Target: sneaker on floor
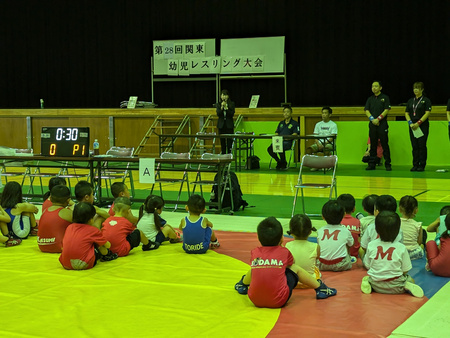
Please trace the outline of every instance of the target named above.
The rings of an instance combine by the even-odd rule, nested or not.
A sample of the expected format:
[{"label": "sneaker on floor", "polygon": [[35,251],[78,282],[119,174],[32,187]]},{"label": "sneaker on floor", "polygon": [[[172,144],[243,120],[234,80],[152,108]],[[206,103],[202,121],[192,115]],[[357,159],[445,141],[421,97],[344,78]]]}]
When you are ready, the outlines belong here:
[{"label": "sneaker on floor", "polygon": [[324,299],[328,298],[337,294],[337,290],[336,289],[327,287],[321,280],[319,280],[317,281],[321,284],[320,285],[319,287],[315,289],[316,293],[316,299]]},{"label": "sneaker on floor", "polygon": [[240,294],[246,295],[248,292],[248,285],[247,285],[243,283],[243,280],[245,276],[244,274],[241,279],[238,283],[235,284],[235,290]]},{"label": "sneaker on floor", "polygon": [[424,293],[421,287],[415,284],[410,282],[406,282],[405,285],[405,290],[408,294],[409,293],[415,297],[422,298],[424,295]]},{"label": "sneaker on floor", "polygon": [[369,171],[370,170],[374,170],[377,168],[373,165],[369,165],[368,168],[367,166],[365,170]]},{"label": "sneaker on floor", "polygon": [[38,232],[38,228],[37,226],[33,228],[31,228],[29,235],[30,236],[37,236]]},{"label": "sneaker on floor", "polygon": [[372,288],[369,282],[369,276],[364,276],[361,283],[361,291],[365,294],[371,294],[372,290]]},{"label": "sneaker on floor", "polygon": [[392,166],[390,164],[386,164],[385,166],[385,170],[388,171],[392,171]]},{"label": "sneaker on floor", "polygon": [[118,255],[119,254],[111,252],[108,248],[108,252],[107,254],[102,256],[101,259],[102,262],[105,262],[114,260],[118,258]]},{"label": "sneaker on floor", "polygon": [[147,251],[154,250],[159,248],[160,244],[159,242],[153,242],[149,241],[149,243],[145,245],[142,245],[142,249],[143,251]]},{"label": "sneaker on floor", "polygon": [[211,249],[215,249],[220,247],[220,242],[219,244],[218,240],[215,241],[210,243],[210,245]]},{"label": "sneaker on floor", "polygon": [[174,239],[170,238],[169,237],[169,242],[172,244],[178,243],[182,243],[183,241],[183,239],[178,237]]},{"label": "sneaker on floor", "polygon": [[6,247],[18,246],[17,245],[21,244],[22,240],[20,239],[18,239],[10,237],[4,244]]}]

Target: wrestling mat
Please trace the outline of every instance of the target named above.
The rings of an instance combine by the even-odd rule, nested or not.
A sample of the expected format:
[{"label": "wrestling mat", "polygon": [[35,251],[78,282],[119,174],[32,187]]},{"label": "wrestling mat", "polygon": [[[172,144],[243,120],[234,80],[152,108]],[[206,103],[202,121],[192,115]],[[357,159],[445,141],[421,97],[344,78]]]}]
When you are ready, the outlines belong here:
[{"label": "wrestling mat", "polygon": [[157,250],[144,252],[139,248],[133,250],[130,255],[111,262],[101,262],[89,271],[68,271],[63,269],[58,260],[58,254],[44,254],[39,251],[35,237],[31,237],[18,246],[9,248],[0,247],[0,274],[2,283],[0,316],[1,320],[0,337],[52,337],[64,335],[71,337],[234,337],[298,337],[386,337],[425,303],[427,299],[418,299],[408,295],[385,295],[377,294],[365,295],[360,292],[360,280],[366,274],[358,262],[351,271],[336,273],[323,272],[323,279],[326,284],[339,290],[337,296],[324,300],[316,300],[314,290],[294,290],[292,298],[283,309],[262,309],[254,307],[247,296],[238,295],[233,286],[247,270],[250,250],[258,245],[256,234],[247,233],[216,231],[222,247],[203,255],[189,255],[184,253],[180,244],[164,244]]}]

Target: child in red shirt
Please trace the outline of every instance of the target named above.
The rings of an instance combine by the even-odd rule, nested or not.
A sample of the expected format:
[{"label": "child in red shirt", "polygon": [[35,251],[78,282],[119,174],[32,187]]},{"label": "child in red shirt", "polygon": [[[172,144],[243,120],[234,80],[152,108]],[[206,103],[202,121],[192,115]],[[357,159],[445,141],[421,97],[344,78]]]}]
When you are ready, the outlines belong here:
[{"label": "child in red shirt", "polygon": [[299,281],[310,286],[316,290],[316,299],[324,299],[337,294],[336,289],[328,288],[321,280],[317,280],[302,268],[294,264],[294,258],[288,249],[281,246],[283,239],[283,230],[280,222],[274,217],[270,217],[265,219],[258,225],[257,229],[258,239],[262,246],[251,251],[251,268],[247,274],[235,285],[235,289],[241,294],[247,294],[256,307],[278,308],[284,306],[291,296],[293,290]]},{"label": "child in red shirt", "polygon": [[352,216],[355,211],[355,201],[354,197],[350,194],[342,194],[337,198],[337,202],[342,205],[345,211],[345,214],[341,222],[341,225],[345,226],[351,233],[354,240],[354,244],[349,248],[349,253],[351,257],[353,263],[355,263],[357,259],[360,246],[360,239],[361,227],[360,220]]},{"label": "child in red shirt", "polygon": [[103,222],[102,233],[107,240],[111,243],[111,251],[118,254],[119,257],[126,256],[133,248],[138,247],[141,241],[146,246],[149,242],[145,235],[132,224],[129,220],[129,216],[131,213],[131,203],[129,198],[125,197],[117,197],[114,202],[114,216],[110,217]]},{"label": "child in red shirt", "polygon": [[52,205],[44,210],[39,222],[37,242],[40,250],[43,252],[54,253],[60,253],[62,250],[62,243],[66,229],[72,222],[73,211],[67,208],[71,200],[70,197],[70,189],[64,185],[57,185],[52,188],[50,197]]},{"label": "child in red shirt", "polygon": [[[94,201],[94,189],[91,183],[87,181],[80,181],[76,184],[75,189],[75,197],[78,202],[85,202],[89,203],[93,205]],[[109,216],[108,212],[98,207],[94,206],[96,213],[94,220],[93,225],[99,229],[101,229],[102,224]]]},{"label": "child in red shirt", "polygon": [[[131,198],[130,193],[126,184],[122,182],[116,182],[111,185],[111,192],[114,198],[123,197]],[[124,217],[126,217],[131,223],[135,225],[137,224],[139,219],[131,213]],[[114,203],[113,203],[110,208],[108,212],[110,216],[114,216],[115,212],[114,211]]]},{"label": "child in red shirt", "polygon": [[[62,185],[67,186],[65,178],[57,176],[50,178],[48,186],[50,190],[46,192],[43,197],[42,211],[42,215],[43,214],[45,210],[52,206],[52,203],[50,199],[51,191],[54,187],[58,185]],[[70,198],[68,206],[73,208],[74,204],[74,203]]]},{"label": "child in red shirt", "polygon": [[59,260],[65,269],[72,270],[82,270],[89,269],[95,266],[98,260],[105,261],[110,261],[115,259],[119,256],[109,250],[111,244],[105,239],[100,230],[93,225],[94,221],[94,217],[96,214],[96,210],[92,204],[85,202],[80,202],[74,207],[73,216],[73,222],[67,229],[63,241],[62,253]]}]

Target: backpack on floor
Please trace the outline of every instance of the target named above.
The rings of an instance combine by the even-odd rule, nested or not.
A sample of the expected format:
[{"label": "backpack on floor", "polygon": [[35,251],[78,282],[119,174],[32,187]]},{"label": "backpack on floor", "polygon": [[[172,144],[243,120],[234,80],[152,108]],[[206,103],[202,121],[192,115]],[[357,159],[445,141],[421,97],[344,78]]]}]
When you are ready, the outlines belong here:
[{"label": "backpack on floor", "polygon": [[253,169],[260,169],[260,158],[257,156],[249,156],[247,159],[246,165],[246,169],[250,170]]},{"label": "backpack on floor", "polygon": [[[242,206],[242,211],[248,204],[246,201],[242,199],[243,193],[242,193],[238,179],[234,172],[230,172],[231,183],[233,195],[233,207],[234,205],[233,211],[238,211]],[[230,193],[229,189],[226,189],[224,195],[222,203],[222,208],[226,208],[231,207],[231,202]],[[218,186],[214,185],[212,189],[210,202],[218,202]],[[218,181],[218,176],[216,173],[214,180],[217,184]],[[217,206],[213,206],[213,208],[217,209]]]}]

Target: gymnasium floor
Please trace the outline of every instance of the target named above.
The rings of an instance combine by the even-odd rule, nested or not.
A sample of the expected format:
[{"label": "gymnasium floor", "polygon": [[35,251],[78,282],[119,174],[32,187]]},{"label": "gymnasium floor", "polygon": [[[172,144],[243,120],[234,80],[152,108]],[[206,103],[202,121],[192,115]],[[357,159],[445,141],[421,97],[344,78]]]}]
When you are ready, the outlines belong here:
[{"label": "gymnasium floor", "polygon": [[[245,199],[251,207],[230,215],[207,214],[217,232],[221,247],[204,255],[185,255],[180,244],[166,244],[155,251],[145,252],[135,249],[128,256],[112,262],[101,263],[90,271],[65,271],[59,263],[57,255],[40,253],[32,236],[21,245],[11,248],[0,247],[0,274],[2,283],[0,316],[1,320],[0,337],[54,337],[64,334],[70,337],[131,337],[156,336],[183,337],[190,336],[207,337],[212,336],[229,337],[233,336],[256,337],[272,336],[339,337],[411,337],[438,337],[448,333],[445,324],[450,315],[450,309],[446,303],[450,293],[449,279],[434,276],[423,269],[424,261],[415,261],[411,273],[424,290],[427,298],[418,299],[408,295],[363,295],[359,289],[360,280],[365,273],[359,260],[350,271],[339,273],[323,272],[323,281],[338,290],[337,296],[326,300],[316,301],[313,290],[295,290],[287,306],[282,309],[256,309],[247,298],[236,293],[233,286],[248,269],[249,251],[258,245],[255,230],[260,220],[268,216],[277,216],[286,230],[291,212],[294,187],[297,177],[297,169],[281,172],[262,170],[237,172]],[[411,173],[405,168],[396,168],[389,173],[380,168],[367,177],[363,166],[339,166],[338,193],[352,193],[357,200],[357,211],[361,211],[361,199],[368,193],[391,194],[398,200],[405,194],[415,195],[419,201],[419,212],[416,219],[427,225],[437,217],[442,206],[450,203],[448,189],[450,173],[435,173],[435,167],[424,173]],[[307,212],[318,212],[326,198],[326,191],[307,195]],[[172,212],[167,207],[162,216],[172,225],[177,226],[184,212]],[[149,187],[136,184],[136,195],[147,196]],[[311,173],[308,177],[316,179],[328,179],[323,173]],[[315,227],[323,225],[323,220],[313,219]],[[172,195],[174,188],[168,186],[163,189]],[[296,212],[302,211],[299,202]]]}]

